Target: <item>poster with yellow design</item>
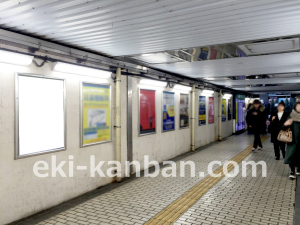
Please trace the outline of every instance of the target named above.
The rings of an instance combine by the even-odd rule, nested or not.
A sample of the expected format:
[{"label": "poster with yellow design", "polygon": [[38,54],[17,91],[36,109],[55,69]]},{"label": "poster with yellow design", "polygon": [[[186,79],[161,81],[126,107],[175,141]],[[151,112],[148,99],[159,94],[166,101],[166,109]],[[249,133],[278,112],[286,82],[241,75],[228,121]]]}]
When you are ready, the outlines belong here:
[{"label": "poster with yellow design", "polygon": [[110,85],[97,84],[87,83],[82,83],[82,130],[82,146],[101,143],[104,142],[111,141],[111,96]]}]

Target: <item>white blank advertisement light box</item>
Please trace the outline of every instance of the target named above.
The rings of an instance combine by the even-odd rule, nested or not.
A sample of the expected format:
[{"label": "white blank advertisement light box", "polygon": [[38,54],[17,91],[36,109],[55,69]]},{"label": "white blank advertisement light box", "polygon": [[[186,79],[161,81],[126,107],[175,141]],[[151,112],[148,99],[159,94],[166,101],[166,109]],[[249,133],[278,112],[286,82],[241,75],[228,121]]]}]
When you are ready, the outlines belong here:
[{"label": "white blank advertisement light box", "polygon": [[18,74],[16,78],[18,79],[16,87],[16,120],[17,124],[16,129],[17,157],[19,157],[52,151],[65,149],[65,84],[63,79],[56,79],[48,77],[47,78],[36,76]]}]

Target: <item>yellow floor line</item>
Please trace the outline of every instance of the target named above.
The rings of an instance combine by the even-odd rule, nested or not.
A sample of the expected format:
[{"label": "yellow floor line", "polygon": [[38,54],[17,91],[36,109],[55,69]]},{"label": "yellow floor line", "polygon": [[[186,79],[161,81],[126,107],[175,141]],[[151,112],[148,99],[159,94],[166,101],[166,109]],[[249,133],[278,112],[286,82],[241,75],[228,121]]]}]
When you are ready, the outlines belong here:
[{"label": "yellow floor line", "polygon": [[[223,178],[226,176],[223,172],[223,166],[221,166],[213,172],[216,174],[221,173],[221,177],[215,177],[209,176],[205,178],[197,184],[179,198],[164,209],[147,222],[146,221],[145,225],[169,225],[173,223],[189,208],[195,203],[208,191]],[[230,161],[234,161],[238,163],[238,164],[242,162],[252,151],[253,145],[251,145],[232,158]],[[228,172],[234,169],[234,165],[228,165]],[[263,136],[261,140],[263,142],[269,138],[269,136]]]}]

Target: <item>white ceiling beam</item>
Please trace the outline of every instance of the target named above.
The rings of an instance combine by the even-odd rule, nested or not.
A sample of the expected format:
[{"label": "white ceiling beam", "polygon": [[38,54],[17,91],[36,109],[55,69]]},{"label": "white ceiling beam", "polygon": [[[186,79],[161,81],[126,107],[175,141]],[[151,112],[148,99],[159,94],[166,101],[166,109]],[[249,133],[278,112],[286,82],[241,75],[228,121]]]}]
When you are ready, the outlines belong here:
[{"label": "white ceiling beam", "polygon": [[241,91],[247,91],[253,92],[253,91],[257,92],[276,91],[280,92],[283,91],[300,91],[300,85],[286,85],[284,86],[268,86],[262,87],[264,86],[258,87],[253,87],[237,88],[233,88],[233,89]]},{"label": "white ceiling beam", "polygon": [[208,82],[218,85],[230,86],[239,85],[248,85],[267,84],[285,84],[300,83],[300,76],[298,77],[293,77],[277,78],[259,79],[238,80],[231,80],[215,81],[213,80]]}]

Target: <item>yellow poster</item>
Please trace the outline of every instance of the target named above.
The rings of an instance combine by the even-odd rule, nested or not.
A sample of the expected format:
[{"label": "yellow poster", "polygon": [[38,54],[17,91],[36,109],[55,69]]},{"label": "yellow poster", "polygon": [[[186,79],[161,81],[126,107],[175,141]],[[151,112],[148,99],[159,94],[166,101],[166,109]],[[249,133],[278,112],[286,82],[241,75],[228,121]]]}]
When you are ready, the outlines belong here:
[{"label": "yellow poster", "polygon": [[111,140],[111,106],[110,87],[109,85],[105,85],[86,83],[82,83],[82,146],[87,145],[99,143],[109,141]]}]

